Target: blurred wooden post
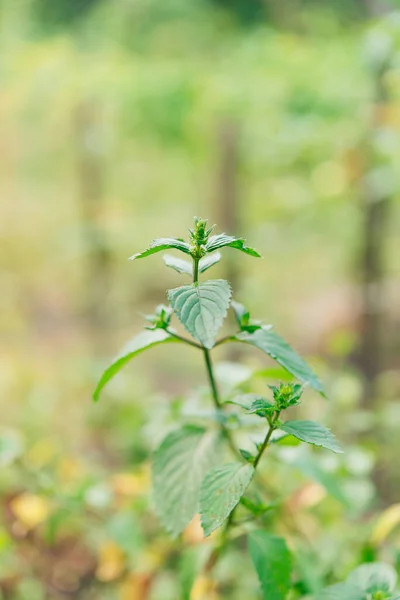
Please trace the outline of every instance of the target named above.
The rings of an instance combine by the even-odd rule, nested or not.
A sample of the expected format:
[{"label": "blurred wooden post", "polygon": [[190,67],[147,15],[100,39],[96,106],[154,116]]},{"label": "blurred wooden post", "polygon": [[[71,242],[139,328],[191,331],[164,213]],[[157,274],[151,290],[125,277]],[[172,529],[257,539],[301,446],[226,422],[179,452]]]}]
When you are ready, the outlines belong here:
[{"label": "blurred wooden post", "polygon": [[[242,235],[240,221],[238,186],[238,180],[237,176],[239,159],[239,128],[237,122],[231,119],[225,119],[219,126],[218,134],[219,162],[218,167],[217,190],[217,222],[220,229],[229,235]],[[226,277],[231,284],[234,291],[238,291],[240,281],[237,258],[234,253],[225,252],[224,257],[224,261],[226,269]]]},{"label": "blurred wooden post", "polygon": [[[366,180],[363,184],[362,193],[364,219],[361,262],[362,284],[361,299],[362,303],[360,364],[364,379],[364,405],[369,408],[373,406],[376,394],[376,384],[377,378],[382,368],[384,313],[384,247],[389,215],[390,195],[381,193],[379,186],[375,186]],[[374,139],[380,128],[384,125],[385,113],[389,97],[385,84],[385,78],[388,67],[386,63],[373,73],[375,89],[374,111],[366,160],[367,172],[374,167],[375,162]]]},{"label": "blurred wooden post", "polygon": [[104,197],[103,163],[100,145],[99,126],[99,117],[96,105],[91,102],[82,102],[77,108],[75,114],[75,127],[76,135],[78,199],[82,227],[83,245],[86,250],[86,290],[84,300],[84,311],[89,329],[89,334],[95,353],[101,352],[107,320],[106,301],[109,287],[110,255],[109,250],[105,241],[100,220],[102,213]]},{"label": "blurred wooden post", "polygon": [[[230,235],[243,236],[243,227],[240,216],[238,176],[239,158],[239,140],[240,132],[238,122],[233,119],[225,119],[219,124],[218,133],[218,153],[217,198],[216,202],[217,210],[217,222],[220,230]],[[238,258],[236,252],[225,252],[223,262],[226,278],[231,284],[235,298],[240,299],[240,271],[238,267]],[[241,349],[234,345],[230,345],[226,351],[228,360],[235,361],[239,360],[241,355]]]}]

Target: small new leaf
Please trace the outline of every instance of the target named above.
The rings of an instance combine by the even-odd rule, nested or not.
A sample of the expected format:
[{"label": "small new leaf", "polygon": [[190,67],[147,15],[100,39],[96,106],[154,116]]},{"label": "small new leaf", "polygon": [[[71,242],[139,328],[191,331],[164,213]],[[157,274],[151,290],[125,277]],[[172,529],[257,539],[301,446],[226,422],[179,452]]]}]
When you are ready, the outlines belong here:
[{"label": "small new leaf", "polygon": [[232,300],[231,305],[234,311],[237,322],[241,331],[245,331],[251,333],[262,327],[261,321],[255,320],[250,319],[250,315],[249,311],[245,308],[243,304],[233,301]]},{"label": "small new leaf", "polygon": [[251,532],[248,539],[249,553],[259,578],[264,600],[284,600],[286,597],[291,587],[291,579],[292,559],[291,554],[287,547],[284,539],[270,534],[267,531],[261,530]]},{"label": "small new leaf", "polygon": [[241,342],[247,343],[263,351],[276,361],[299,380],[308,384],[322,394],[324,393],[321,382],[304,360],[296,353],[286,341],[273,331],[265,329],[263,326],[252,334],[244,331],[231,338]]},{"label": "small new leaf", "polygon": [[169,300],[174,311],[183,325],[190,334],[206,348],[211,349],[215,343],[216,337],[226,315],[229,306],[231,294],[231,289],[227,281],[223,280],[213,280],[195,285],[189,285],[169,290],[168,294]]},{"label": "small new leaf", "polygon": [[200,505],[201,521],[205,536],[209,535],[216,529],[221,526],[238,503],[248,486],[254,474],[254,469],[252,465],[240,463],[230,463],[223,466],[211,470],[206,476],[201,486],[200,493]]},{"label": "small new leaf", "polygon": [[253,464],[255,459],[255,458],[251,453],[244,449],[239,449],[240,453],[242,456],[248,463]]},{"label": "small new leaf", "polygon": [[271,403],[267,399],[260,397],[254,401],[249,410],[248,409],[249,414],[256,414],[261,417],[265,417],[270,414],[277,410],[276,405]]},{"label": "small new leaf", "polygon": [[157,329],[153,330],[147,330],[142,332],[136,336],[126,344],[117,356],[104,372],[99,381],[93,395],[94,400],[97,401],[103,388],[122,368],[127,362],[144,350],[162,343],[171,342],[177,342],[178,340],[163,329]]},{"label": "small new leaf", "polygon": [[154,315],[146,315],[146,320],[151,323],[151,327],[145,327],[149,330],[162,329],[168,329],[173,312],[171,307],[162,304],[157,306]]},{"label": "small new leaf", "polygon": [[257,394],[251,393],[246,394],[240,394],[236,396],[231,400],[226,401],[225,404],[233,404],[241,407],[248,411],[251,410],[252,406],[258,401],[267,401],[261,396]]},{"label": "small new leaf", "polygon": [[168,435],[155,453],[152,465],[152,476],[153,480],[155,509],[163,525],[173,536],[177,536],[186,526],[198,510],[199,494],[200,485],[207,471],[214,465],[218,451],[219,435],[213,431],[208,431],[203,428],[188,425]]},{"label": "small new leaf", "polygon": [[254,257],[261,257],[261,255],[254,249],[245,245],[245,240],[242,238],[237,238],[233,236],[229,236],[223,233],[223,234],[214,235],[209,238],[205,246],[206,251],[209,253],[221,248],[225,247],[229,247],[237,249],[245,253]]},{"label": "small new leaf", "polygon": [[220,252],[216,252],[212,254],[213,255],[203,257],[199,262],[199,273],[203,273],[216,264],[220,261],[222,256]]},{"label": "small new leaf", "polygon": [[[164,254],[163,259],[166,266],[173,269],[178,273],[193,276],[193,266],[192,262],[187,261],[183,259],[178,258],[168,254]],[[219,262],[221,258],[221,254],[218,251],[209,256],[206,256],[199,261],[199,273],[203,273]]]},{"label": "small new leaf", "polygon": [[302,441],[313,445],[323,447],[337,453],[341,453],[343,452],[331,431],[317,422],[305,420],[300,420],[298,421],[288,421],[280,426],[280,429]]},{"label": "small new leaf", "polygon": [[182,239],[170,238],[159,238],[152,241],[147,249],[141,252],[137,253],[130,257],[130,260],[134,260],[146,257],[161,251],[171,249],[176,249],[187,254],[190,254],[190,245]]},{"label": "small new leaf", "polygon": [[295,406],[299,404],[303,391],[302,385],[298,384],[293,384],[292,382],[284,383],[281,382],[279,387],[271,385],[267,386],[273,391],[274,400],[277,407],[280,411],[284,410],[292,406]]}]

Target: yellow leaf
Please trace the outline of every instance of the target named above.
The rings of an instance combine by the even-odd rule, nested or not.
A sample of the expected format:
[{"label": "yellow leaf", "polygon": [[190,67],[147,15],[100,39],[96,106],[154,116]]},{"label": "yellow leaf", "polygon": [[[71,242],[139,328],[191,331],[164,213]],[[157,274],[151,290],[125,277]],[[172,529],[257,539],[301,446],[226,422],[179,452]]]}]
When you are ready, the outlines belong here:
[{"label": "yellow leaf", "polygon": [[52,439],[46,438],[39,441],[30,448],[26,454],[25,459],[28,464],[35,469],[39,469],[48,464],[54,459],[58,451],[56,445]]},{"label": "yellow leaf", "polygon": [[51,510],[50,502],[45,498],[31,494],[24,493],[13,499],[10,504],[12,512],[22,525],[29,530],[36,527],[47,519]]},{"label": "yellow leaf", "polygon": [[74,483],[82,479],[84,475],[84,470],[81,464],[77,460],[70,458],[64,458],[58,463],[58,475],[60,479],[63,484]]},{"label": "yellow leaf", "polygon": [[143,494],[148,491],[149,485],[148,473],[144,472],[139,474],[127,473],[118,473],[113,476],[111,482],[113,488],[116,494],[124,496],[133,497],[139,494]]},{"label": "yellow leaf", "polygon": [[196,514],[192,520],[188,525],[183,532],[183,539],[184,543],[189,544],[196,544],[201,543],[205,541],[204,532],[201,526],[200,514]]},{"label": "yellow leaf", "polygon": [[190,600],[218,600],[218,596],[216,588],[216,584],[212,580],[205,576],[199,576],[195,581],[190,596]]},{"label": "yellow leaf", "polygon": [[121,548],[111,540],[102,545],[100,549],[96,574],[97,579],[103,582],[109,582],[114,580],[121,576],[125,569],[125,555]]},{"label": "yellow leaf", "polygon": [[120,600],[147,600],[150,591],[150,587],[152,582],[152,578],[151,574],[145,573],[136,573],[131,575],[126,579],[125,579],[120,588]]},{"label": "yellow leaf", "polygon": [[400,524],[400,503],[398,504],[394,504],[384,511],[382,513],[379,517],[375,525],[371,538],[371,543],[374,545],[378,545],[382,543],[388,536],[396,526]]}]

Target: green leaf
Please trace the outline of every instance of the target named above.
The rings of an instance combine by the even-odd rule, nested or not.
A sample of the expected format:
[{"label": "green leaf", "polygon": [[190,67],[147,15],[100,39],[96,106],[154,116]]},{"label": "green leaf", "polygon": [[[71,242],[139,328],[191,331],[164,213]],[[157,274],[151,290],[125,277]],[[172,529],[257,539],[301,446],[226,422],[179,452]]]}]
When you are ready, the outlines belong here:
[{"label": "green leaf", "polygon": [[186,549],[182,554],[181,559],[179,562],[179,578],[181,590],[180,600],[190,600],[192,588],[196,578],[202,571],[208,558],[210,550],[207,544],[202,544]]},{"label": "green leaf", "polygon": [[241,504],[254,515],[258,516],[276,508],[277,504],[272,503],[270,504],[266,504],[262,502],[258,499],[255,501],[254,499],[243,496],[240,501],[240,505]]},{"label": "green leaf", "polygon": [[261,398],[256,399],[253,403],[248,411],[251,415],[255,413],[260,416],[263,417],[275,411],[277,406],[273,404],[265,398],[259,397]]},{"label": "green leaf", "polygon": [[260,582],[264,600],[284,600],[291,587],[291,580],[292,558],[284,539],[270,534],[262,530],[251,532],[248,539],[249,548],[249,552]]},{"label": "green leaf", "polygon": [[250,314],[243,304],[239,303],[235,301],[231,301],[231,305],[234,311],[236,320],[238,324],[241,331],[246,331],[252,333],[262,327],[261,321],[257,321],[250,318]]},{"label": "green leaf", "polygon": [[212,469],[206,476],[201,485],[200,494],[200,505],[201,521],[205,536],[209,535],[216,529],[221,526],[226,519],[239,502],[241,498],[248,486],[254,474],[254,469],[250,464],[236,463],[231,463]]},{"label": "green leaf", "polygon": [[251,464],[254,463],[255,457],[255,456],[248,451],[244,449],[239,449],[240,454],[241,454],[245,461]]},{"label": "green leaf", "polygon": [[336,453],[343,453],[336,439],[329,429],[316,422],[307,420],[299,420],[297,421],[288,421],[281,425],[280,429],[294,436],[302,441],[316,446],[320,446],[330,450]]},{"label": "green leaf", "polygon": [[210,237],[205,247],[208,253],[212,252],[223,247],[229,247],[237,249],[241,251],[254,257],[261,257],[261,255],[254,249],[245,245],[245,240],[242,238],[237,238],[233,236],[229,236],[225,234],[218,234]]},{"label": "green leaf", "polygon": [[366,600],[364,592],[358,588],[353,586],[346,583],[340,583],[326,588],[315,597],[315,600]]},{"label": "green leaf", "polygon": [[235,315],[237,323],[238,323],[239,327],[242,327],[242,324],[246,324],[248,323],[250,318],[250,314],[243,304],[240,303],[232,300],[231,305]]},{"label": "green leaf", "polygon": [[220,252],[216,252],[210,256],[206,256],[202,258],[199,262],[199,273],[203,273],[216,264],[220,261],[222,256]]},{"label": "green leaf", "polygon": [[161,251],[171,249],[176,249],[181,251],[187,254],[190,254],[190,245],[182,239],[168,238],[160,238],[152,241],[147,249],[141,252],[137,253],[130,257],[130,260],[134,260],[146,257]]},{"label": "green leaf", "polygon": [[0,430],[0,467],[3,467],[12,463],[20,456],[23,454],[24,448],[24,443],[23,438],[20,432],[16,430],[8,429],[5,428]]},{"label": "green leaf", "polygon": [[312,456],[306,458],[296,459],[291,465],[299,470],[307,477],[312,479],[324,487],[328,493],[330,495],[348,508],[352,507],[350,501],[342,487],[340,479],[335,473],[331,473],[321,467]]},{"label": "green leaf", "polygon": [[94,400],[97,401],[103,388],[122,368],[128,361],[143,351],[159,344],[169,342],[177,342],[178,340],[162,329],[161,329],[143,331],[128,342],[117,356],[104,372],[99,381],[93,395]]},{"label": "green leaf", "polygon": [[230,300],[231,294],[231,289],[227,281],[223,280],[212,280],[196,285],[189,285],[169,290],[168,295],[171,305],[181,322],[189,333],[205,347],[209,349],[214,346],[216,337],[226,315]]},{"label": "green leaf", "polygon": [[192,277],[193,271],[193,266],[191,262],[176,257],[168,254],[164,254],[163,259],[166,266],[171,268],[181,274],[186,274]]},{"label": "green leaf", "polygon": [[[193,263],[173,256],[168,254],[164,254],[163,258],[165,265],[173,269],[181,274],[193,275]],[[199,262],[199,273],[203,273],[220,261],[222,255],[218,252],[216,252],[209,256],[203,257]]]},{"label": "green leaf", "polygon": [[323,394],[323,388],[321,382],[304,360],[294,351],[286,341],[273,331],[268,330],[263,327],[253,333],[241,332],[232,338],[240,342],[247,343],[259,349],[268,354],[271,358],[275,360],[290,373],[304,383],[306,383],[318,391]]},{"label": "green leaf", "polygon": [[388,593],[394,591],[397,580],[397,574],[393,567],[384,563],[366,563],[358,567],[351,573],[346,582],[347,583],[358,587],[368,594],[373,594],[380,591]]},{"label": "green leaf", "polygon": [[265,401],[265,399],[259,395],[254,393],[249,393],[245,394],[240,394],[236,396],[231,400],[227,400],[224,404],[231,404],[239,406],[249,411],[257,401]]},{"label": "green leaf", "polygon": [[168,435],[161,444],[154,456],[152,464],[152,472],[155,509],[163,526],[175,537],[182,532],[198,510],[200,485],[206,473],[215,463],[220,436],[214,431],[208,431],[203,428],[188,425]]}]

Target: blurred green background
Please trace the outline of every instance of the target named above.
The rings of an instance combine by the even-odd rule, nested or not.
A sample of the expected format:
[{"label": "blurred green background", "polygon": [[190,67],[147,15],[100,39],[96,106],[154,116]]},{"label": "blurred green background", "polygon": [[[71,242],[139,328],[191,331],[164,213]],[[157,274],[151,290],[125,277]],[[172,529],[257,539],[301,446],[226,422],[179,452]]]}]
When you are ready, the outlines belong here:
[{"label": "blurred green background", "polygon": [[[287,535],[298,559],[293,598],[315,595],[322,585],[340,580],[361,561],[378,559],[400,564],[400,402],[400,302],[399,238],[400,210],[400,15],[392,11],[397,4],[375,0],[91,0],[0,0],[0,173],[2,261],[0,308],[1,339],[0,522],[0,597],[5,599],[204,600],[258,598],[257,583],[239,542],[217,569],[218,588],[198,576],[190,596],[184,593],[185,579],[206,545],[195,522],[180,541],[171,541],[162,531],[151,508],[148,456],[186,405],[184,401],[194,384],[201,394],[206,383],[201,362],[179,349],[173,354],[160,349],[140,357],[109,386],[99,405],[91,403],[91,392],[106,360],[142,326],[142,315],[167,298],[164,290],[181,284],[180,276],[164,267],[160,255],[133,264],[126,260],[156,236],[184,236],[195,215],[207,218],[227,233],[242,235],[265,256],[262,262],[227,252],[215,273],[234,282],[236,299],[251,306],[253,315],[272,323],[312,363],[327,387],[329,402],[310,396],[299,411],[305,416],[316,415],[333,428],[346,449],[343,459],[282,447],[271,457],[279,507],[271,516],[275,528]],[[239,374],[226,350],[219,350],[221,384]],[[252,352],[241,355],[248,373],[272,366]]]}]

